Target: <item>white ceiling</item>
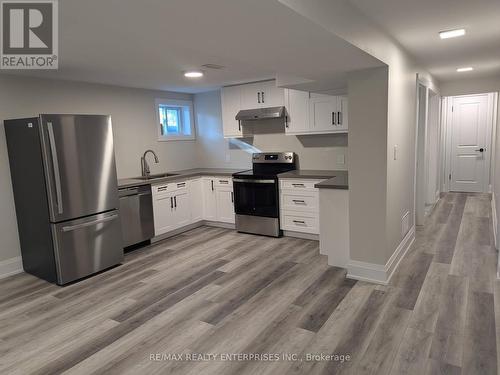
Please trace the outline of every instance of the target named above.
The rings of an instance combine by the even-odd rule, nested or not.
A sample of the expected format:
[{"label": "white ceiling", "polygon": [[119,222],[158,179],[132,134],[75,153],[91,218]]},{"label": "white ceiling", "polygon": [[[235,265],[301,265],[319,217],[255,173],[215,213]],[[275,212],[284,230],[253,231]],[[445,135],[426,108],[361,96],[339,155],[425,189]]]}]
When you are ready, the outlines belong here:
[{"label": "white ceiling", "polygon": [[[443,82],[469,77],[480,77],[500,75],[500,0],[349,0],[358,8],[377,23],[396,39],[422,64],[439,80]],[[455,28],[465,28],[467,33],[464,37],[442,40],[438,36],[439,31]],[[474,66],[475,71],[466,73],[456,73],[456,67]]]},{"label": "white ceiling", "polygon": [[[58,71],[28,71],[16,73],[53,78],[103,83],[134,87],[190,92],[205,91],[223,85],[270,78],[280,75],[295,76],[314,81],[331,81],[338,85],[345,84],[344,78],[347,71],[382,65],[379,61],[296,13],[276,0],[168,0],[65,0],[60,2],[60,58]],[[225,66],[222,70],[205,70],[206,76],[199,80],[190,80],[183,77],[183,71],[195,68],[207,63]]]}]

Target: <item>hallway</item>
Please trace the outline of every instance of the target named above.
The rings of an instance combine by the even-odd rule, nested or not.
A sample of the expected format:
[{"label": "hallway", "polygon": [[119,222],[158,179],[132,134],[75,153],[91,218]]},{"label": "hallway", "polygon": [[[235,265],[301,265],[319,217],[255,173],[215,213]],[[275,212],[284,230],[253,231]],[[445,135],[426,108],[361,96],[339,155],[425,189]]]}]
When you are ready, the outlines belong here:
[{"label": "hallway", "polygon": [[494,247],[491,218],[491,199],[489,194],[457,193],[448,193],[439,202],[423,228],[418,229],[415,244],[400,265],[388,288],[395,293],[395,305],[412,311],[392,370],[392,374],[418,373],[425,361],[427,374],[497,374],[497,342],[500,320],[500,283],[496,279],[497,256]]}]

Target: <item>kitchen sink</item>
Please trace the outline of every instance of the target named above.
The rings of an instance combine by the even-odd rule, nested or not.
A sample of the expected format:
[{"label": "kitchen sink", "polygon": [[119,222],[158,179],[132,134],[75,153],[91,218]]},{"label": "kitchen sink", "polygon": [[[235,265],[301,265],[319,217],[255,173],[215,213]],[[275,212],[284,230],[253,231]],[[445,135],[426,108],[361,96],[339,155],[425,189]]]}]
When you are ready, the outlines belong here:
[{"label": "kitchen sink", "polygon": [[175,176],[179,175],[177,174],[167,173],[163,173],[161,174],[152,174],[148,176],[144,176],[136,177],[136,179],[143,180],[148,180],[160,178]]}]

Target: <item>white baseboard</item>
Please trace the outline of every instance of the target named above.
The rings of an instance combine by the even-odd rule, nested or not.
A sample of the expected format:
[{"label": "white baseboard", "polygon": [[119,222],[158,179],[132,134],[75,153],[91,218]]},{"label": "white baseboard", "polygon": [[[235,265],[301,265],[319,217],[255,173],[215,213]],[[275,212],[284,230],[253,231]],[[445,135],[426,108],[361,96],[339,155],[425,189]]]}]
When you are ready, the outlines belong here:
[{"label": "white baseboard", "polygon": [[22,259],[20,256],[16,257],[5,260],[1,262],[0,263],[0,279],[13,275],[23,272]]},{"label": "white baseboard", "polygon": [[496,200],[494,192],[492,194],[491,204],[492,214],[492,222],[494,238],[494,244],[496,249],[498,249],[497,230],[498,220],[496,212]]},{"label": "white baseboard", "polygon": [[288,231],[284,230],[283,232],[283,236],[290,237],[292,237],[302,239],[319,241],[319,235],[316,234],[304,233],[293,231]]},{"label": "white baseboard", "polygon": [[348,278],[380,284],[387,285],[399,264],[413,244],[415,239],[415,225],[408,232],[395,251],[385,265],[363,262],[354,260],[350,260],[347,266],[348,271],[347,276]]}]

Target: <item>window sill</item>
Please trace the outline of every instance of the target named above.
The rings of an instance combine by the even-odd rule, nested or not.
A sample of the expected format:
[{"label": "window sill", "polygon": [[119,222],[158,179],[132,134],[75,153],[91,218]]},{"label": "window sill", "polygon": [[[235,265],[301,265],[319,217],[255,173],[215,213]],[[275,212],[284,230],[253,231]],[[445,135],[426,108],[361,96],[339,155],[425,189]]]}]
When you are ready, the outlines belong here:
[{"label": "window sill", "polygon": [[170,137],[162,137],[158,138],[158,142],[162,142],[179,141],[195,141],[197,137],[193,136],[172,136]]}]

